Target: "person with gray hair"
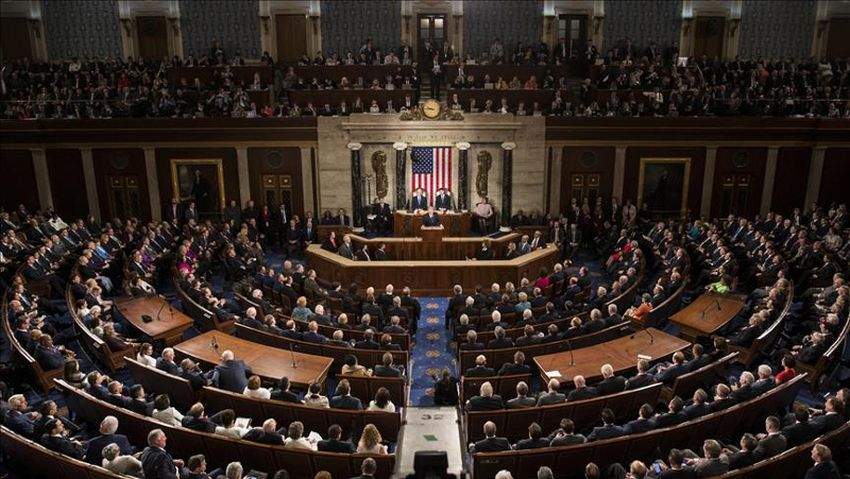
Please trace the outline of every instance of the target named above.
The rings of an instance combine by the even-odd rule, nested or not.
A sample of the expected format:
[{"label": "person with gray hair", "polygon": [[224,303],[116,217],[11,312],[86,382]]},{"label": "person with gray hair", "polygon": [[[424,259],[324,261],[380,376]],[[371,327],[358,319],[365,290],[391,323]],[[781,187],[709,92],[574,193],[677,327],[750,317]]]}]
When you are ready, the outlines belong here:
[{"label": "person with gray hair", "polygon": [[495,479],[513,479],[513,477],[510,471],[506,470],[501,470],[495,475]]},{"label": "person with gray hair", "polygon": [[105,446],[112,444],[118,447],[120,453],[126,455],[132,454],[136,451],[125,435],[116,434],[119,424],[118,418],[112,416],[107,416],[102,419],[99,428],[100,435],[93,438],[88,441],[84,458],[89,464],[100,465],[103,459],[102,452]]},{"label": "person with gray hair", "polygon": [[118,474],[140,478],[144,478],[142,463],[135,457],[131,455],[122,454],[121,449],[116,443],[110,443],[101,450],[102,459],[101,466],[111,472]]},{"label": "person with gray hair", "polygon": [[537,474],[537,479],[554,479],[554,474],[551,468],[550,468],[546,466],[541,466],[538,471]]},{"label": "person with gray hair", "polygon": [[232,462],[227,465],[225,475],[226,479],[242,479],[243,475],[243,467],[240,462]]},{"label": "person with gray hair", "polygon": [[148,447],[142,453],[140,457],[145,479],[174,479],[178,477],[188,476],[188,471],[185,470],[183,461],[178,459],[176,461],[165,449],[167,442],[167,437],[163,430],[158,428],[152,430],[148,433],[147,440]]}]

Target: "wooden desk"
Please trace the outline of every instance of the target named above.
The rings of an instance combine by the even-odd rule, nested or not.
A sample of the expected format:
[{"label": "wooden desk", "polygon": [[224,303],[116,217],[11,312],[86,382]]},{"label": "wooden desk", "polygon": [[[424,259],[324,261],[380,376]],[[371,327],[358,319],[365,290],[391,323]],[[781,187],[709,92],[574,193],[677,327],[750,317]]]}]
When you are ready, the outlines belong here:
[{"label": "wooden desk", "polygon": [[725,325],[741,311],[744,305],[743,296],[707,292],[698,297],[695,301],[685,308],[670,316],[670,320],[680,328],[682,335],[692,340],[702,336],[709,336]]},{"label": "wooden desk", "polygon": [[[464,260],[475,257],[476,253],[485,239],[484,237],[443,237],[441,242],[430,242],[418,237],[389,237],[367,238],[354,234],[350,234],[355,250],[361,248],[365,243],[372,252],[382,244],[386,244],[386,250],[391,260],[403,261]],[[503,259],[508,242],[519,242],[520,234],[510,233],[496,238],[487,238],[490,242],[490,248],[494,253],[496,259]]]},{"label": "wooden desk", "polygon": [[[552,245],[545,249],[535,251],[511,260],[474,261],[470,260],[447,260],[425,261],[409,260],[377,261],[354,261],[324,250],[318,245],[309,245],[306,252],[309,263],[321,278],[327,281],[348,284],[355,282],[362,286],[382,287],[387,284],[393,284],[398,287],[409,286],[414,290],[414,295],[448,295],[453,284],[459,284],[470,290],[477,285],[488,285],[494,282],[504,283],[508,281],[518,284],[523,277],[535,279],[541,267],[550,270],[559,257],[559,250]],[[443,243],[426,243],[408,238],[392,238],[400,241],[403,248],[414,246],[430,245],[447,252],[467,247],[476,248],[480,243],[480,238],[444,238]],[[385,241],[389,247],[391,238],[371,241]]]},{"label": "wooden desk", "polygon": [[604,364],[611,364],[616,374],[623,374],[635,370],[639,354],[649,356],[652,362],[664,359],[676,352],[686,349],[692,343],[653,328],[648,328],[654,339],[652,343],[646,331],[638,331],[633,337],[625,336],[600,344],[574,350],[575,364],[571,366],[571,357],[569,351],[535,357],[534,361],[540,373],[544,385],[550,380],[546,373],[550,371],[559,371],[561,384],[570,383],[575,375],[583,375],[589,384],[601,379],[600,367]]},{"label": "wooden desk", "polygon": [[[164,340],[166,344],[170,346],[180,342],[184,331],[194,324],[193,319],[182,312],[172,307],[163,299],[157,296],[132,298],[126,297],[118,298],[114,304],[115,309],[123,315],[131,325],[144,334],[154,340]],[[153,321],[145,323],[142,319],[143,314],[152,317]]]},{"label": "wooden desk", "polygon": [[[437,212],[441,222],[445,229],[445,236],[454,237],[464,237],[469,236],[471,220],[471,213],[467,211],[461,212],[456,212],[448,211],[443,213]],[[409,212],[400,210],[394,212],[393,224],[394,234],[395,237],[417,237],[421,235],[422,218],[423,214],[416,214]]]},{"label": "wooden desk", "polygon": [[[268,381],[276,382],[285,375],[294,384],[305,389],[310,383],[324,381],[333,362],[332,358],[305,354],[263,345],[244,340],[218,331],[210,331],[177,345],[173,348],[182,355],[210,365],[217,365],[220,361],[220,354],[226,350],[232,351],[236,359],[244,361],[251,369],[253,373]],[[218,345],[217,349],[211,344],[214,337]],[[293,355],[297,366],[293,368],[292,361]]]}]

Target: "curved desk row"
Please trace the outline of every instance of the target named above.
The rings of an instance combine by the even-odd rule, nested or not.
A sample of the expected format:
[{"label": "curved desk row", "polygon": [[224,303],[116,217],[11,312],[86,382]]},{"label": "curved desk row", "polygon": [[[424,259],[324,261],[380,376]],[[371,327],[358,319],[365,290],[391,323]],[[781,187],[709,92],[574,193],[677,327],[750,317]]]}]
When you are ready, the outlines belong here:
[{"label": "curved desk row", "polygon": [[[492,260],[484,261],[462,260],[447,260],[425,261],[421,260],[365,261],[354,261],[322,249],[317,245],[310,245],[307,249],[308,262],[321,278],[347,285],[354,282],[360,285],[382,287],[387,284],[393,284],[399,287],[408,286],[413,289],[418,296],[439,295],[447,295],[453,284],[460,284],[466,289],[471,289],[476,285],[489,285],[494,282],[503,283],[510,281],[518,285],[521,279],[525,277],[533,281],[542,267],[551,272],[552,266],[559,260],[559,250],[553,246],[538,250],[511,260]],[[433,244],[437,252],[442,252],[457,239],[457,244],[464,244],[473,238],[444,238],[442,243]],[[415,239],[405,238],[398,238],[402,244],[416,244]],[[386,238],[388,246],[391,239]]]}]

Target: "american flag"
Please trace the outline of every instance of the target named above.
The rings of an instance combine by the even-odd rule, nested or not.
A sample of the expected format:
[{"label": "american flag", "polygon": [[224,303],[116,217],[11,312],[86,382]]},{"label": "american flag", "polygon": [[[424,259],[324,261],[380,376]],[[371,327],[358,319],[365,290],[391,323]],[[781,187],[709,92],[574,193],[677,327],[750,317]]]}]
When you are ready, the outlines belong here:
[{"label": "american flag", "polygon": [[412,147],[412,161],[413,189],[422,188],[425,190],[427,198],[433,199],[437,190],[443,188],[451,190],[452,182],[452,152],[451,147]]}]

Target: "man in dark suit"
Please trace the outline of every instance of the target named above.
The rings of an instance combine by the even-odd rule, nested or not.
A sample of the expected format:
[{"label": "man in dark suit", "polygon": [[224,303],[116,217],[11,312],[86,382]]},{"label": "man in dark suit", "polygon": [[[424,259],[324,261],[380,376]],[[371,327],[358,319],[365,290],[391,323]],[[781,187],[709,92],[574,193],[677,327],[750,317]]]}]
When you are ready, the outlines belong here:
[{"label": "man in dark suit", "polygon": [[375,251],[373,256],[375,261],[386,261],[390,259],[388,254],[386,250],[386,244],[382,242]]},{"label": "man in dark suit", "polygon": [[652,419],[654,412],[652,408],[649,404],[643,404],[639,410],[639,417],[625,424],[623,428],[626,434],[636,434],[648,431],[655,427],[654,421]]},{"label": "man in dark suit", "polygon": [[477,341],[477,332],[471,329],[466,332],[467,341],[459,345],[459,350],[484,350],[484,344]]},{"label": "man in dark suit", "polygon": [[371,261],[372,259],[371,255],[369,254],[368,245],[364,243],[362,247],[356,251],[354,260],[355,259],[358,261]]},{"label": "man in dark suit", "polygon": [[754,452],[756,457],[760,459],[765,459],[773,457],[784,452],[787,448],[787,440],[781,433],[781,423],[779,418],[775,416],[769,416],[765,421],[765,426],[766,434],[759,434],[759,442]]},{"label": "man in dark suit", "polygon": [[644,359],[640,359],[637,363],[637,374],[627,380],[627,390],[634,390],[651,384],[656,382],[654,376],[648,373],[649,365],[648,361]]},{"label": "man in dark suit", "polygon": [[354,251],[353,247],[351,243],[351,239],[349,235],[344,235],[342,243],[339,247],[337,253],[342,256],[348,259],[354,259]]},{"label": "man in dark suit", "polygon": [[63,422],[58,419],[51,419],[45,424],[45,428],[48,432],[42,436],[41,441],[42,445],[51,450],[75,459],[82,460],[85,452],[83,445],[78,441],[67,438]]},{"label": "man in dark suit", "polygon": [[615,377],[613,367],[609,364],[604,364],[601,368],[601,372],[604,379],[598,383],[596,387],[598,394],[602,396],[624,391],[626,388],[626,380],[624,377],[617,375]]},{"label": "man in dark suit", "polygon": [[199,402],[190,407],[186,414],[181,422],[183,427],[197,431],[208,432],[214,432],[217,426],[205,413],[205,409],[202,403]]},{"label": "man in dark suit", "polygon": [[382,356],[382,365],[376,365],[373,369],[373,376],[380,377],[403,377],[403,372],[399,368],[394,365],[394,358],[391,352],[385,352]]},{"label": "man in dark suit", "polygon": [[602,426],[595,427],[587,438],[588,442],[599,440],[608,439],[623,436],[625,433],[624,429],[614,423],[615,419],[615,415],[611,409],[606,408],[601,411]]},{"label": "man in dark suit", "polygon": [[654,378],[659,382],[663,382],[666,384],[672,384],[677,377],[688,372],[687,367],[685,364],[685,356],[680,350],[673,354],[673,363],[665,367],[659,369]]},{"label": "man in dark suit", "polygon": [[708,403],[708,397],[706,392],[702,389],[697,389],[693,395],[693,402],[683,409],[683,413],[686,419],[690,420],[710,413],[710,407]]},{"label": "man in dark suit", "polygon": [[180,477],[188,476],[188,471],[178,471],[184,468],[182,461],[173,459],[171,455],[164,449],[166,445],[167,439],[164,432],[160,429],[154,429],[148,433],[147,440],[148,446],[142,453],[140,459],[142,463],[143,472],[146,479],[176,479]]},{"label": "man in dark suit", "polygon": [[411,210],[414,211],[420,210],[424,210],[428,209],[428,199],[423,190],[420,188],[414,192],[414,194],[411,199]]},{"label": "man in dark suit", "polygon": [[728,448],[729,449],[726,453],[730,469],[739,469],[753,464],[759,460],[754,453],[756,446],[757,448],[758,441],[755,436],[749,433],[745,433],[741,438],[740,443],[740,449]]},{"label": "man in dark suit", "polygon": [[834,396],[830,396],[825,402],[824,409],[824,413],[811,419],[811,422],[819,434],[824,434],[838,428],[844,423],[845,419],[841,411],[844,411],[845,406],[842,400]]},{"label": "man in dark suit", "polygon": [[16,433],[31,439],[37,439],[34,437],[36,426],[34,418],[38,413],[27,413],[28,406],[26,398],[23,394],[17,394],[10,397],[8,401],[10,409],[4,419],[3,424]]},{"label": "man in dark suit", "polygon": [[164,348],[161,357],[157,359],[156,368],[169,374],[174,375],[180,375],[180,369],[174,361],[174,350],[171,348]]},{"label": "man in dark suit", "polygon": [[339,383],[336,389],[337,395],[331,398],[329,404],[331,408],[355,410],[363,410],[362,404],[359,398],[353,397],[350,394],[350,384],[347,379],[342,379]]},{"label": "man in dark suit", "polygon": [[292,403],[300,404],[302,402],[298,395],[290,391],[290,381],[288,377],[284,376],[279,379],[278,387],[271,392],[271,399]]},{"label": "man in dark suit", "polygon": [[518,381],[516,388],[517,396],[505,402],[508,409],[517,409],[521,408],[534,407],[537,403],[536,399],[532,397],[528,397],[529,388],[526,382],[522,381]]},{"label": "man in dark suit", "polygon": [[668,404],[668,412],[656,415],[655,422],[656,427],[660,428],[664,428],[676,425],[684,422],[686,418],[683,412],[684,405],[684,401],[677,396],[671,399]]},{"label": "man in dark suit", "polygon": [[499,326],[494,329],[494,338],[488,344],[488,349],[493,349],[510,348],[514,346],[514,342],[510,338],[506,337],[505,331],[503,327]]},{"label": "man in dark suit", "polygon": [[586,382],[584,377],[580,375],[577,375],[573,378],[575,389],[568,394],[567,398],[567,402],[577,401],[590,398],[597,397],[598,394],[595,388],[586,386]]},{"label": "man in dark suit", "polygon": [[437,227],[441,225],[440,217],[436,213],[433,207],[429,207],[427,213],[422,218],[422,227]]},{"label": "man in dark suit", "polygon": [[531,372],[531,368],[525,363],[525,355],[523,351],[516,351],[514,354],[514,361],[511,363],[504,363],[498,372],[499,376],[508,375],[512,375],[527,374]]},{"label": "man in dark suit", "polygon": [[187,222],[191,220],[198,221],[199,217],[195,202],[193,201],[189,203],[189,204],[183,212],[183,220]]},{"label": "man in dark suit", "polygon": [[787,442],[787,447],[792,448],[809,441],[817,436],[817,431],[814,426],[810,424],[808,408],[802,405],[797,405],[794,410],[794,415],[795,419],[794,423],[783,428],[781,432]]},{"label": "man in dark suit", "polygon": [[356,448],[350,441],[341,441],[342,430],[340,426],[336,424],[332,424],[328,430],[328,439],[319,441],[317,445],[318,451],[351,454],[355,452]]},{"label": "man in dark suit", "polygon": [[446,189],[442,188],[438,190],[434,203],[434,207],[438,210],[453,210],[453,199]]},{"label": "man in dark suit", "polygon": [[492,368],[486,366],[486,357],[483,355],[478,355],[475,360],[475,366],[466,370],[464,373],[465,376],[470,377],[490,377],[496,375],[496,371]]},{"label": "man in dark suit", "polygon": [[832,453],[828,446],[821,444],[815,444],[811,452],[811,456],[814,462],[813,466],[806,471],[805,479],[836,479],[840,477],[840,473],[838,468],[832,458]]},{"label": "man in dark suit", "polygon": [[496,436],[497,429],[495,423],[488,421],[486,421],[483,427],[485,438],[470,445],[469,450],[470,453],[507,451],[511,450],[510,442],[505,438]]},{"label": "man in dark suit", "polygon": [[484,382],[481,386],[479,391],[479,395],[470,398],[466,405],[467,411],[474,411],[497,410],[504,408],[502,398],[494,393],[492,385],[488,382]]},{"label": "man in dark suit", "polygon": [[242,438],[244,440],[258,443],[274,445],[279,445],[283,444],[284,438],[281,432],[277,428],[277,423],[275,419],[270,418],[263,422],[262,427],[255,427],[248,431]]},{"label": "man in dark suit", "polygon": [[242,393],[247,385],[247,377],[252,376],[252,371],[243,361],[235,359],[233,352],[229,350],[225,350],[221,356],[221,363],[215,367],[213,374],[212,382],[219,388],[238,393]]},{"label": "man in dark suit", "polygon": [[560,386],[560,381],[556,378],[551,378],[548,383],[546,392],[540,394],[537,401],[537,406],[540,406],[563,403],[567,398],[564,394],[559,392]]},{"label": "man in dark suit", "polygon": [[176,198],[172,198],[171,202],[166,209],[165,214],[165,220],[172,224],[175,220],[179,221],[183,218],[182,209],[178,199]]},{"label": "man in dark suit", "polygon": [[549,439],[543,436],[541,427],[534,421],[528,428],[528,438],[518,441],[515,446],[514,450],[522,450],[549,447]]}]

